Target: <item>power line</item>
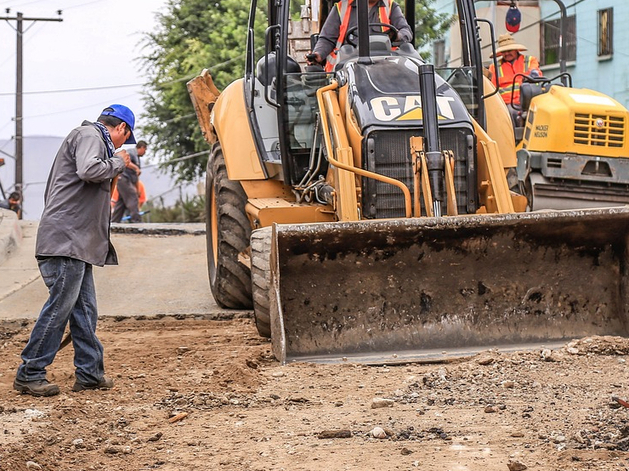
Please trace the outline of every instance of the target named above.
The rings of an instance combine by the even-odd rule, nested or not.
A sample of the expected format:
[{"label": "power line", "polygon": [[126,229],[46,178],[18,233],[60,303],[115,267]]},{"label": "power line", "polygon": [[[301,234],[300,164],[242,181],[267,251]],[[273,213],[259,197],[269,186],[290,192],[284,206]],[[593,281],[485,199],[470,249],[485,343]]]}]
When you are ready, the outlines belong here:
[{"label": "power line", "polygon": [[[167,124],[173,122],[175,122],[179,120],[184,119],[195,116],[197,114],[195,113],[191,113],[189,114],[180,116],[176,116],[170,119],[166,120],[160,120],[160,123],[163,124]],[[0,129],[1,131],[1,127]]]},{"label": "power line", "polygon": [[7,122],[2,126],[0,126],[0,131],[1,131],[11,124],[13,120],[11,120]]},{"label": "power line", "polygon": [[[43,30],[43,28],[39,28],[32,32],[24,42],[24,44],[28,44],[37,34]],[[1,62],[0,61],[0,66],[4,65],[12,59],[14,58],[14,55],[9,55],[8,57]],[[30,26],[35,26],[36,28],[36,23],[32,23],[34,24]],[[10,23],[9,26],[11,26]]]},{"label": "power line", "polygon": [[[23,94],[28,95],[43,94],[66,93],[76,92],[91,91],[109,89],[125,88],[129,88],[148,85],[145,83],[134,83],[132,84],[126,84],[106,86],[94,87],[77,88],[69,89],[47,90],[35,91],[27,92],[23,92]],[[0,96],[10,96],[15,94],[11,92],[2,92]]]},{"label": "power line", "polygon": [[109,100],[91,104],[76,108],[61,111],[57,111],[49,113],[45,113],[36,115],[29,115],[25,117],[29,119],[45,117],[55,115],[74,112],[74,111],[78,111],[86,109],[93,109],[97,105],[103,105],[105,106],[113,102],[121,101],[127,98],[135,96],[135,94],[130,94],[124,96]]},{"label": "power line", "polygon": [[5,144],[1,147],[0,146],[0,150],[5,148],[6,146],[12,142],[14,138],[13,137],[10,139],[6,140]]},{"label": "power line", "polygon": [[[547,14],[547,15],[520,28],[520,31],[524,31],[533,27],[538,26],[550,19],[554,17],[560,13],[558,10],[553,12]],[[582,3],[586,0],[575,0],[572,4],[564,6],[567,9],[573,8]],[[594,43],[581,35],[575,34],[575,38],[581,40],[591,43]],[[481,50],[485,50],[492,47],[491,43],[482,46]],[[456,57],[454,58],[450,58],[450,62],[461,60],[461,57]],[[620,55],[629,56],[629,54],[621,51],[615,52]],[[549,24],[548,26],[557,28],[559,28]],[[447,5],[453,5],[451,3]]]},{"label": "power line", "polygon": [[142,168],[146,168],[164,166],[177,162],[186,160],[203,155],[211,153],[211,149],[191,154],[178,158],[172,159],[162,162],[154,164],[143,165]]},{"label": "power line", "polygon": [[[16,109],[15,121],[16,125],[15,138],[16,142],[15,147],[15,186],[16,190],[22,193],[23,176],[23,103],[22,97],[23,89],[23,36],[25,32],[23,28],[23,23],[28,20],[34,24],[39,21],[52,22],[62,22],[61,11],[58,18],[25,17],[22,12],[17,12],[16,17],[0,17],[0,20],[11,21],[16,21],[16,25],[15,30],[17,34],[16,65],[16,91],[15,95]],[[19,215],[20,220],[23,216]]]},{"label": "power line", "polygon": [[78,8],[88,5],[101,2],[105,0],[94,0],[82,4],[66,7],[62,10],[67,10],[71,9]]},{"label": "power line", "polygon": [[[101,90],[120,88],[130,88],[140,86],[148,86],[153,85],[157,88],[165,86],[190,80],[198,75],[196,72],[182,77],[164,82],[153,84],[151,82],[127,84],[94,87],[78,88],[54,90],[44,90],[29,92],[22,92],[25,94],[37,94],[60,93],[67,93],[88,91]],[[231,63],[244,57],[246,53],[244,53],[218,64],[211,66],[213,70],[219,69]],[[0,96],[7,96],[14,95],[14,93],[8,92],[1,92]],[[255,50],[257,51],[262,50],[261,46]]]},{"label": "power line", "polygon": [[[20,4],[16,5],[16,8],[21,8],[24,6],[30,5],[32,4],[39,3],[46,0],[33,0],[33,1],[22,4]],[[0,2],[0,5],[5,4],[11,3],[13,4],[16,2],[13,0],[8,0],[10,1],[6,1]]]},{"label": "power line", "polygon": [[[49,0],[35,0],[25,3],[15,5],[15,2],[15,0],[0,1],[0,5],[11,4],[16,6],[14,8],[21,8],[28,5],[39,3],[47,2]],[[61,10],[65,10],[77,8],[92,4],[97,3],[104,1],[105,0],[93,0],[88,2],[76,5],[72,5],[67,7],[61,8]]]}]

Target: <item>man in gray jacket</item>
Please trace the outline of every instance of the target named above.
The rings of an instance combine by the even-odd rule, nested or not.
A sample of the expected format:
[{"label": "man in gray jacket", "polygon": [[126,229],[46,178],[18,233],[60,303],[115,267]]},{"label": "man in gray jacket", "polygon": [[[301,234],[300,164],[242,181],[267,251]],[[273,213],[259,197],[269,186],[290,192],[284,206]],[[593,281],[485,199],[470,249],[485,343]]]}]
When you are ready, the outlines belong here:
[{"label": "man in gray jacket", "polygon": [[111,389],[114,380],[104,375],[103,348],[96,335],[97,307],[92,269],[93,265],[117,264],[117,256],[109,238],[111,182],[130,164],[128,153],[115,154],[115,150],[123,144],[135,144],[133,133],[135,118],[131,110],[125,106],[116,104],[104,109],[96,122],[85,121],[68,135],[61,145],[52,167],[45,192],[45,206],[37,232],[36,255],[41,275],[49,291],[49,297],[42,310],[21,356],[23,363],[19,366],[13,388],[22,393],[37,396],[51,396],[59,393],[59,387],[46,380],[46,369],[53,361],[59,349],[65,327],[69,323],[75,353],[74,360],[76,381],[72,390],[97,389]]}]

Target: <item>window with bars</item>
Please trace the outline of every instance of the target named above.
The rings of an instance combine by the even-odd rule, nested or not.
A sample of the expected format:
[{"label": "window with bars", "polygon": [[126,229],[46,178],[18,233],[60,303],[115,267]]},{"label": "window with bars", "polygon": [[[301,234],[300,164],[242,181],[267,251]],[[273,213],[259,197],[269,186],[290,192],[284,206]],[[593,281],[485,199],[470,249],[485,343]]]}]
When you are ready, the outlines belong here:
[{"label": "window with bars", "polygon": [[598,57],[612,56],[613,52],[613,8],[598,10]]},{"label": "window with bars", "polygon": [[[541,35],[542,45],[541,50],[540,65],[558,64],[560,59],[560,49],[559,45],[560,31],[560,19],[545,21],[541,21]],[[565,34],[563,40],[565,51],[565,57],[566,61],[576,61],[576,15],[566,17]]]}]

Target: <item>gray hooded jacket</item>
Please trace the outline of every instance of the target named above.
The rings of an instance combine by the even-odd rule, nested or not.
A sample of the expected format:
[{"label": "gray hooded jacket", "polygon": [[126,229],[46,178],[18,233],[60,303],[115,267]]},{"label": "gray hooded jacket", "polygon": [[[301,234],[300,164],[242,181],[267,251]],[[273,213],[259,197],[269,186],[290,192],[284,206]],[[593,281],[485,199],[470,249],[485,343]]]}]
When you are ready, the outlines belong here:
[{"label": "gray hooded jacket", "polygon": [[71,131],[62,144],[55,158],[48,180],[44,196],[45,206],[39,226],[36,244],[36,257],[60,256],[78,259],[90,264],[99,266],[117,264],[117,256],[109,237],[110,217],[110,190],[112,178],[124,171],[125,165],[124,160],[117,156],[109,157],[106,144],[99,130],[90,122],[84,121],[81,126]]}]

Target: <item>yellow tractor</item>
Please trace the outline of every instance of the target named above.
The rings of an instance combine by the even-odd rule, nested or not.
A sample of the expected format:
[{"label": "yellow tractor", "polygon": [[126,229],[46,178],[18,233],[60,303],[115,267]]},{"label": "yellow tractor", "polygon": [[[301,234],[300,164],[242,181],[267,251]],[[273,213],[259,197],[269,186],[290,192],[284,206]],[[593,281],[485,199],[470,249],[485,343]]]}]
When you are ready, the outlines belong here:
[{"label": "yellow tractor", "polygon": [[[463,54],[462,66],[437,70],[421,58],[411,44],[392,44],[388,36],[374,33],[367,20],[368,0],[355,0],[358,18],[355,44],[341,47],[334,71],[327,73],[299,64],[311,44],[308,36],[316,31],[334,4],[305,1],[300,20],[290,20],[294,8],[289,0],[269,1],[265,38],[254,37],[259,2],[252,0],[245,75],[220,93],[207,70],[187,84],[204,136],[213,147],[207,170],[207,253],[211,291],[219,306],[254,310],[259,334],[271,337],[274,354],[281,361],[328,361],[401,362],[419,358],[441,359],[490,347],[554,342],[590,334],[626,334],[626,236],[629,225],[629,210],[623,208],[525,213],[527,199],[509,190],[505,173],[517,165],[514,135],[508,110],[483,74],[477,18],[472,0],[456,0]],[[413,26],[414,1],[406,0],[405,11]]]}]

